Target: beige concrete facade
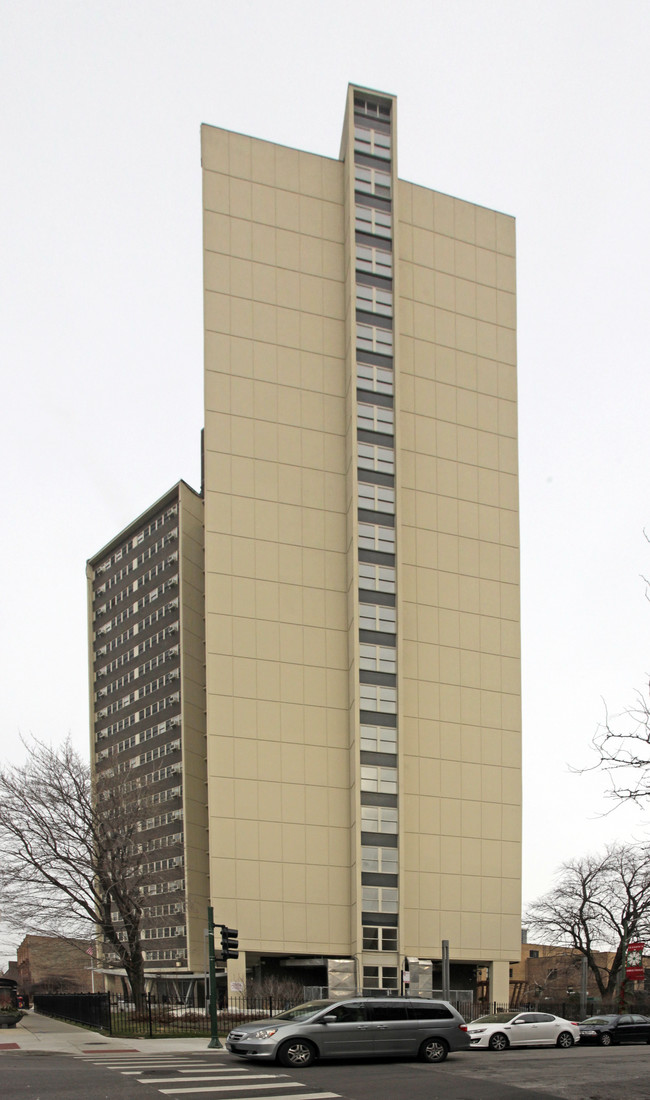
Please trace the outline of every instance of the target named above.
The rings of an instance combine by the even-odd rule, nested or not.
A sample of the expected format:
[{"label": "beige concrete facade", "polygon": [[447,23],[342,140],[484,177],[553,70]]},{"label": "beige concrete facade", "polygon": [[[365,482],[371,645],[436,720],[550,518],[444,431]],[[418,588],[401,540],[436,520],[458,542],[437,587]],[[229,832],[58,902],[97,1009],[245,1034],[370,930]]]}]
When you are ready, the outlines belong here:
[{"label": "beige concrete facade", "polygon": [[211,890],[216,920],[238,928],[244,954],[229,976],[244,978],[265,960],[282,957],[350,960],[355,986],[393,989],[407,958],[436,965],[447,938],[453,966],[490,965],[493,999],[507,999],[508,965],[520,952],[520,695],[514,219],[401,180],[396,173],[396,100],[382,93],[349,88],[340,160],[328,159],[208,126],[203,127],[205,322],[205,528],[207,749]]}]

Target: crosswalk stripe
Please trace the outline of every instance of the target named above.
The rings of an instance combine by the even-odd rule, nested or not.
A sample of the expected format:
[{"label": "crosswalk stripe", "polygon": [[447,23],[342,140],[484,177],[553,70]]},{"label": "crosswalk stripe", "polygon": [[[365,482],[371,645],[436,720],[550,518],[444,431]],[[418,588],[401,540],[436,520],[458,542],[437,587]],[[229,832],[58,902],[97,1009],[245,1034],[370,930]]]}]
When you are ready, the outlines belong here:
[{"label": "crosswalk stripe", "polygon": [[[168,1077],[151,1077],[139,1079],[138,1083],[154,1084],[171,1082],[176,1081],[182,1081],[183,1085],[187,1081],[223,1081],[230,1080],[235,1081],[242,1080],[241,1071],[239,1071],[240,1076],[233,1076],[227,1075],[221,1076],[207,1075],[188,1078]],[[267,1074],[251,1074],[243,1070],[247,1080],[269,1079]],[[276,1075],[276,1077],[285,1077],[288,1075]]]},{"label": "crosswalk stripe", "polygon": [[109,1068],[118,1068],[125,1065],[136,1066],[173,1066],[210,1065],[220,1064],[210,1060],[200,1062],[189,1059],[162,1061],[160,1059],[150,1060],[131,1059],[118,1062],[113,1060],[107,1061],[101,1061],[93,1060],[93,1064],[98,1065],[103,1065]]},{"label": "crosswalk stripe", "polygon": [[[277,1081],[271,1081],[271,1083],[250,1085],[248,1083],[240,1085],[214,1086],[203,1086],[196,1088],[160,1089],[159,1091],[164,1094],[183,1094],[213,1092],[233,1092],[251,1088],[255,1090],[276,1088],[280,1087],[287,1088],[299,1088],[304,1087],[298,1082],[289,1082],[283,1081],[279,1085]],[[304,1096],[300,1096],[300,1100],[305,1100]],[[149,1083],[147,1080],[141,1083]],[[277,1096],[274,1100],[278,1100]]]},{"label": "crosswalk stripe", "polygon": [[229,1072],[243,1074],[250,1072],[248,1067],[245,1068],[234,1065],[213,1066],[208,1063],[205,1063],[200,1066],[187,1068],[179,1068],[178,1072],[187,1074],[197,1072],[200,1068],[213,1070],[215,1072]]},{"label": "crosswalk stripe", "polygon": [[[120,1062],[114,1065],[104,1062],[98,1065],[103,1065],[104,1069],[121,1069],[123,1074],[139,1074],[142,1069],[177,1069],[179,1074],[194,1074],[195,1069],[213,1069],[214,1071],[232,1068],[229,1066],[221,1066],[212,1062],[199,1062],[195,1063],[185,1062],[138,1062],[132,1063],[124,1062]],[[124,1069],[123,1066],[131,1066],[134,1068]]]},{"label": "crosswalk stripe", "polygon": [[[220,1066],[213,1066],[209,1064],[204,1064],[196,1067],[156,1066],[148,1067],[142,1066],[136,1069],[121,1070],[122,1075],[137,1075],[148,1071],[149,1069],[156,1070],[176,1069],[178,1073],[187,1074],[191,1074],[208,1071],[218,1074],[231,1072],[235,1073],[244,1074],[249,1071],[243,1068]],[[118,1067],[109,1067],[112,1068],[120,1068]]]},{"label": "crosswalk stripe", "polygon": [[[207,1065],[194,1069],[188,1069],[178,1068],[178,1073],[194,1073],[204,1071],[208,1071],[216,1073],[228,1072],[227,1067],[220,1068]],[[148,1067],[139,1067],[138,1069],[120,1070],[122,1075],[138,1076],[144,1072],[148,1072]],[[161,1071],[175,1067],[151,1067]],[[246,1069],[237,1071],[233,1070],[232,1072],[246,1073]],[[118,1067],[109,1067],[117,1069]]]},{"label": "crosswalk stripe", "polygon": [[[274,1096],[269,1100],[342,1100],[341,1095],[333,1092],[314,1092],[310,1093],[292,1094],[285,1093]],[[260,1100],[252,1095],[245,1097],[239,1097],[239,1100]],[[160,1090],[161,1092],[174,1093],[174,1090]],[[204,1092],[213,1091],[209,1089],[203,1089]]]},{"label": "crosswalk stripe", "polygon": [[[211,1077],[225,1079],[236,1079],[235,1074],[239,1077],[247,1075],[250,1072],[246,1069],[213,1068],[205,1066],[201,1069],[197,1068],[192,1070],[182,1069],[178,1070],[179,1073],[191,1074],[191,1077],[181,1078],[174,1077],[170,1078],[147,1078],[148,1081],[175,1080],[211,1079]],[[121,1071],[122,1075],[133,1075],[137,1076],[143,1073],[142,1068],[134,1071]],[[197,1074],[205,1073],[207,1070],[209,1077],[194,1077]],[[233,1074],[232,1078],[228,1075]]]}]

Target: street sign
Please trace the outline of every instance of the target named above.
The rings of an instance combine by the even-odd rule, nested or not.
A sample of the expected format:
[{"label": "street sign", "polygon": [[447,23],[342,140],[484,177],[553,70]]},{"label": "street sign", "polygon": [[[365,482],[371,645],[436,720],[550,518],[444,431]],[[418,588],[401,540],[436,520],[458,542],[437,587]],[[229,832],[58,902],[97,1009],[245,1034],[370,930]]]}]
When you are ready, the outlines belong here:
[{"label": "street sign", "polygon": [[626,952],[626,967],[625,972],[626,980],[635,981],[640,981],[644,980],[643,956],[643,951],[645,946],[645,942],[636,942],[628,944]]}]

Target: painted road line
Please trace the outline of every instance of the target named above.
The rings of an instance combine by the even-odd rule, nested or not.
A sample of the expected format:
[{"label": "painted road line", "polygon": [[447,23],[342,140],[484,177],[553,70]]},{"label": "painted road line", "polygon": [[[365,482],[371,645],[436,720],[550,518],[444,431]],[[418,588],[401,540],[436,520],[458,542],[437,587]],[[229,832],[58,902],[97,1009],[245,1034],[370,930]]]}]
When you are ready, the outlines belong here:
[{"label": "painted road line", "polygon": [[[269,1099],[271,1100],[342,1100],[341,1094],[330,1092],[311,1092],[313,1093],[289,1094],[279,1094]],[[248,1097],[239,1097],[238,1100],[260,1100],[252,1095]],[[164,1093],[174,1093],[174,1090],[159,1090]],[[204,1089],[203,1092],[214,1091],[209,1089]]]},{"label": "painted road line", "polygon": [[[255,1090],[266,1089],[277,1089],[278,1087],[301,1088],[305,1086],[297,1082],[284,1082],[278,1083],[276,1079],[266,1084],[259,1084],[251,1085],[247,1084],[223,1086],[208,1086],[196,1088],[160,1089],[159,1091],[164,1094],[184,1094],[214,1092],[236,1092],[251,1088]],[[300,1096],[300,1100],[305,1100],[304,1096]],[[145,1081],[141,1083],[149,1083],[151,1082]],[[278,1100],[277,1096],[272,1100]],[[325,1094],[315,1094],[320,1096]]]},{"label": "painted road line", "polygon": [[[231,1073],[233,1074],[244,1075],[250,1072],[246,1069],[236,1069],[228,1067],[214,1067],[207,1065],[190,1069],[182,1068],[178,1068],[176,1072],[192,1075],[203,1072],[207,1072],[219,1075]],[[143,1066],[135,1070],[121,1070],[121,1075],[129,1075],[136,1076],[141,1075],[145,1070]],[[170,1069],[175,1067],[162,1067],[158,1066],[153,1068],[160,1070]],[[175,1080],[178,1078],[169,1078],[169,1080]]]},{"label": "painted road line", "polygon": [[[187,1081],[218,1081],[231,1080],[235,1081],[242,1080],[241,1074],[242,1072],[246,1075],[248,1080],[268,1079],[268,1074],[250,1074],[245,1071],[239,1071],[239,1076],[229,1076],[231,1075],[219,1076],[208,1075],[189,1078],[167,1077],[151,1077],[144,1079],[139,1079],[138,1083],[155,1084],[176,1081],[182,1082],[183,1084]],[[283,1078],[288,1075],[277,1075]]]}]

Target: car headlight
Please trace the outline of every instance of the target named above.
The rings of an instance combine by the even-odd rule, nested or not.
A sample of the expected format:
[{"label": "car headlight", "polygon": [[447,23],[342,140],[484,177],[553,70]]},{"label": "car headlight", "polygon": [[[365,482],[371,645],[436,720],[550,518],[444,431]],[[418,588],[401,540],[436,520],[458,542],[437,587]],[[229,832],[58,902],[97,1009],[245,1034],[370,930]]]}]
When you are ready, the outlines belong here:
[{"label": "car headlight", "polygon": [[255,1033],[253,1037],[256,1039],[267,1039],[275,1035],[279,1028],[275,1027],[273,1028],[263,1029]]},{"label": "car headlight", "polygon": [[483,1034],[486,1030],[486,1028],[474,1028],[470,1030],[470,1035],[479,1034]]}]

